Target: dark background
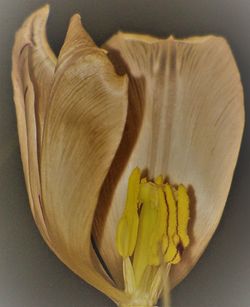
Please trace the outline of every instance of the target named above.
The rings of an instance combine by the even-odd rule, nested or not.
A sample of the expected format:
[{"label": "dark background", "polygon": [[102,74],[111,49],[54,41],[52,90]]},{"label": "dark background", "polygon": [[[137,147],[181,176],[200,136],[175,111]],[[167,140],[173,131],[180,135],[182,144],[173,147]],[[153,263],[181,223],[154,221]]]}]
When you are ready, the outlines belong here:
[{"label": "dark background", "polygon": [[[172,307],[250,307],[250,301],[250,189],[249,144],[250,132],[248,123],[250,107],[250,0],[124,0],[55,0],[49,2],[51,6],[51,13],[48,25],[48,34],[51,45],[57,53],[63,41],[69,19],[73,13],[78,12],[82,15],[83,23],[97,44],[101,44],[115,32],[119,30],[147,33],[165,37],[171,34],[180,37],[213,33],[225,36],[230,43],[240,70],[245,93],[246,127],[239,160],[233,183],[221,223],[207,250],[191,273],[172,293]],[[25,189],[18,144],[14,106],[12,100],[12,92],[10,76],[11,66],[11,51],[14,33],[28,15],[34,10],[43,5],[45,1],[33,0],[0,0],[0,174],[0,307],[50,307],[113,306],[109,299],[79,279],[58,261],[42,240],[34,224],[28,205],[28,201]]]}]

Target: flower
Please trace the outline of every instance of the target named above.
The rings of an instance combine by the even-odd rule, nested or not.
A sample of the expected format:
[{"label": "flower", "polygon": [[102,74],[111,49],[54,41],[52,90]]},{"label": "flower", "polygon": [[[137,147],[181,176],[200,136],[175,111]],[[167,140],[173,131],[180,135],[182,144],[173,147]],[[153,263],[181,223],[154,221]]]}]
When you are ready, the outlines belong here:
[{"label": "flower", "polygon": [[[13,63],[12,78],[22,161],[31,210],[40,232],[51,249],[71,270],[122,306],[140,304],[151,306],[156,303],[171,265],[170,280],[172,287],[181,281],[196,263],[210,240],[220,220],[229,190],[239,151],[244,123],[243,96],[239,73],[228,44],[222,37],[209,36],[180,40],[172,38],[158,39],[150,36],[121,33],[115,35],[99,49],[82,27],[79,14],[72,17],[64,44],[57,58],[51,50],[46,38],[46,25],[49,9],[45,6],[31,15],[17,33],[13,50]],[[146,236],[150,238],[152,250],[147,249]],[[170,245],[176,253],[176,257],[170,257]],[[152,227],[157,222],[158,229]],[[144,282],[141,288],[140,279]]]}]

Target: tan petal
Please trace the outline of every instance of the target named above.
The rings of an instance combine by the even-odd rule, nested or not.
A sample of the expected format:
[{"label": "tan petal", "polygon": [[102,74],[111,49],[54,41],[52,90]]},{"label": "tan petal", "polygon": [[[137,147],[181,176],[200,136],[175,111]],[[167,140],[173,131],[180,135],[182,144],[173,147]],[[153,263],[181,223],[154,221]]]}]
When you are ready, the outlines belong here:
[{"label": "tan petal", "polygon": [[[244,125],[243,93],[239,73],[229,47],[223,38],[211,36],[193,38],[185,40],[176,40],[171,37],[166,40],[158,40],[149,36],[125,34],[120,33],[111,38],[105,45],[113,62],[119,71],[127,71],[130,77],[129,98],[129,114],[123,139],[117,155],[102,191],[100,203],[102,217],[97,215],[94,230],[100,252],[116,281],[122,286],[121,261],[115,247],[115,231],[125,203],[128,178],[133,168],[137,166],[144,170],[151,179],[161,174],[174,184],[182,183],[190,187],[190,193],[192,197],[192,212],[190,232],[191,236],[191,244],[184,254],[181,263],[172,269],[171,281],[174,286],[183,279],[198,260],[212,236],[219,222],[225,205],[237,159]],[[121,165],[117,175],[115,171],[117,165]],[[106,219],[102,215],[106,212]]]},{"label": "tan petal", "polygon": [[16,35],[12,59],[13,66],[12,71],[12,76],[14,92],[14,97],[17,117],[19,138],[23,165],[26,183],[31,207],[34,218],[42,235],[49,245],[51,245],[44,219],[42,210],[40,178],[39,171],[39,160],[41,137],[45,110],[52,81],[56,60],[46,40],[46,22],[48,17],[49,9],[47,5],[31,15],[25,22]]},{"label": "tan petal", "polygon": [[75,15],[71,21],[64,45],[60,53],[51,94],[51,99],[46,118],[42,152],[41,165],[42,192],[45,210],[46,220],[54,247],[59,258],[78,275],[116,301],[122,301],[124,296],[121,292],[113,287],[110,280],[100,264],[91,244],[91,231],[93,218],[100,190],[121,139],[127,114],[127,78],[119,76],[115,73],[113,66],[102,49],[96,47],[93,42],[82,28],[79,15]]}]

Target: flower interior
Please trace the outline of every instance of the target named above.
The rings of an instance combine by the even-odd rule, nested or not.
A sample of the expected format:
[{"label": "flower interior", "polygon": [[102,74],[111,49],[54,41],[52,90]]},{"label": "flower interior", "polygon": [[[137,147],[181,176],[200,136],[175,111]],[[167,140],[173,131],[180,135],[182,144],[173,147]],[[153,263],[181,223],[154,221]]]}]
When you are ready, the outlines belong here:
[{"label": "flower interior", "polygon": [[159,176],[153,181],[148,181],[147,178],[141,178],[141,172],[139,168],[135,168],[130,175],[128,183],[127,197],[124,211],[119,221],[116,236],[116,246],[119,253],[123,258],[123,271],[125,287],[125,291],[131,294],[133,304],[148,306],[155,304],[159,295],[162,290],[162,280],[164,272],[167,276],[171,265],[180,263],[183,251],[189,244],[189,237],[187,232],[189,217],[189,198],[186,187],[182,185],[176,187],[168,183],[164,183],[163,176]]}]

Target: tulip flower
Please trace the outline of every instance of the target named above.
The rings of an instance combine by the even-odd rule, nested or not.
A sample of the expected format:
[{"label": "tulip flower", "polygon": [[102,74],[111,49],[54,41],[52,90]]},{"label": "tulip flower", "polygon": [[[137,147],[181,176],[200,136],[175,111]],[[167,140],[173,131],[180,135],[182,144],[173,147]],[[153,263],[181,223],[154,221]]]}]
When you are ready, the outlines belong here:
[{"label": "tulip flower", "polygon": [[99,49],[82,26],[79,15],[72,17],[62,49],[56,58],[46,39],[46,25],[49,9],[46,5],[31,15],[17,32],[13,52],[13,64],[12,77],[21,155],[31,210],[39,231],[50,248],[72,271],[112,299],[119,306],[134,306],[149,307],[157,304],[160,295],[168,292],[168,279],[171,287],[177,285],[190,271],[204,251],[220,220],[227,198],[238,156],[244,125],[243,97],[240,76],[233,56],[225,39],[214,36],[195,37],[188,39],[160,39],[145,35],[117,33]]}]

